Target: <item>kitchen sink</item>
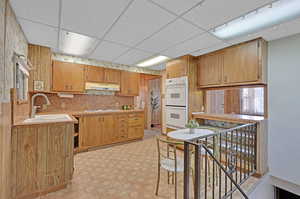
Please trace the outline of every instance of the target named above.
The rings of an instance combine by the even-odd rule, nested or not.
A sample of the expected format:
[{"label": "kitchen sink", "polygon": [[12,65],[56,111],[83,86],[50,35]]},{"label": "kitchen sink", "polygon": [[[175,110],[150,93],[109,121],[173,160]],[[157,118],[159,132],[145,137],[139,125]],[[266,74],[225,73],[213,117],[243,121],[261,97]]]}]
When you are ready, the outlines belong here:
[{"label": "kitchen sink", "polygon": [[31,118],[24,120],[24,123],[35,123],[37,122],[42,123],[46,122],[44,123],[51,122],[63,122],[72,121],[72,119],[69,115],[65,114],[50,114],[48,115],[37,115],[33,118]]}]

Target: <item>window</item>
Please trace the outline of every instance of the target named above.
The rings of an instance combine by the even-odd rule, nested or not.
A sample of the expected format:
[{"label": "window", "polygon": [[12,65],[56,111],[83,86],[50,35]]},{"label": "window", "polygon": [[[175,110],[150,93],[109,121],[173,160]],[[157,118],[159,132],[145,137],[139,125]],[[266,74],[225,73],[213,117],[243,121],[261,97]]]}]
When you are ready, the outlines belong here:
[{"label": "window", "polygon": [[235,114],[256,115],[260,116],[264,115],[265,100],[264,99],[264,87],[254,87],[246,88],[227,88],[215,90],[210,90],[206,91],[206,102],[205,106],[206,108],[206,112],[211,113],[224,114],[222,113],[229,114]]},{"label": "window", "polygon": [[17,94],[17,100],[21,102],[27,101],[28,99],[28,84],[29,72],[29,68],[27,62],[27,60],[22,56],[16,54],[14,55],[15,63],[15,86]]},{"label": "window", "polygon": [[254,115],[264,115],[264,88],[260,87],[256,88],[245,88],[241,89],[241,114]]}]

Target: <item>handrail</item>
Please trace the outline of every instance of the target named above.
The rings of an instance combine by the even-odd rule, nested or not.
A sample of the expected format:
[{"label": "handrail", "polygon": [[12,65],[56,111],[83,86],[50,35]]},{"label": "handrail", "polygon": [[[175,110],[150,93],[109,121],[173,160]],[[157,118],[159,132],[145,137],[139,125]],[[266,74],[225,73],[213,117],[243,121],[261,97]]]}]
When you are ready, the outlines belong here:
[{"label": "handrail", "polygon": [[232,177],[226,170],[223,166],[214,156],[208,149],[205,145],[201,144],[202,146],[210,156],[210,157],[214,158],[213,159],[217,164],[223,171],[225,174],[231,181],[236,187],[245,198],[248,199],[248,197],[245,193],[240,186],[241,185],[238,185]]},{"label": "handrail", "polygon": [[[204,199],[208,199],[208,192],[212,191],[213,199],[215,195],[215,190],[218,190],[219,199],[231,197],[234,192],[238,190],[241,195],[246,199],[248,199],[248,197],[241,187],[244,182],[255,173],[256,165],[256,144],[257,132],[256,123],[250,123],[228,129],[222,130],[215,133],[192,140],[184,142],[184,164],[185,168],[190,168],[190,161],[192,160],[190,156],[190,150],[193,145],[194,149],[195,158],[193,159],[195,168],[194,191],[194,198],[196,199],[200,198],[200,193],[205,195]],[[189,199],[189,171],[185,169],[184,176],[184,199]],[[207,185],[211,177],[207,175],[211,172],[209,160],[213,165],[213,183],[212,187]],[[205,165],[205,172],[201,171],[200,163],[202,158]],[[204,193],[200,192],[202,183],[201,178],[204,177]],[[215,186],[215,179],[219,180],[219,184]],[[224,178],[222,182],[222,173],[224,173]],[[221,186],[224,181],[223,187]]]}]

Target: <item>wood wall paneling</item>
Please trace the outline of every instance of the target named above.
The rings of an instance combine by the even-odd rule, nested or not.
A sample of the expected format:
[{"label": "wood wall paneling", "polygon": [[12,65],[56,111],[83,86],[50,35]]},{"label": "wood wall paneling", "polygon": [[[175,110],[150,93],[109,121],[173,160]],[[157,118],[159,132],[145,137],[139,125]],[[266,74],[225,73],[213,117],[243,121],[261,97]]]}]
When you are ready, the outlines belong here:
[{"label": "wood wall paneling", "polygon": [[30,71],[29,86],[29,91],[34,91],[34,83],[35,81],[39,81],[43,82],[43,89],[36,89],[40,91],[50,92],[51,91],[52,79],[52,72],[51,57],[52,53],[50,48],[31,44],[29,44],[28,47],[28,58],[30,61],[33,67],[31,73]]},{"label": "wood wall paneling", "polygon": [[188,113],[189,119],[192,119],[192,113],[194,112],[198,112],[202,110],[202,106],[204,105],[204,98],[203,91],[197,89],[197,69],[198,71],[197,62],[197,58],[192,56],[189,56],[188,73],[188,97]]}]

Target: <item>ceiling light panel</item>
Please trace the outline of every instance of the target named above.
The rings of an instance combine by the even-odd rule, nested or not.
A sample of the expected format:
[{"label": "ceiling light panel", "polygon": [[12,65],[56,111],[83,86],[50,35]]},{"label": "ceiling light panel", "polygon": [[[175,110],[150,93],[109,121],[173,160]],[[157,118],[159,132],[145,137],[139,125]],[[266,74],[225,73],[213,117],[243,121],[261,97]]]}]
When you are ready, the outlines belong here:
[{"label": "ceiling light panel", "polygon": [[276,25],[295,18],[300,16],[300,0],[281,0],[273,3],[269,5],[263,7],[255,11],[249,13],[241,17],[231,21],[223,25],[218,27],[211,32],[218,37],[224,39],[229,39],[238,36],[253,33],[262,29]]},{"label": "ceiling light panel", "polygon": [[57,47],[57,43],[58,29],[50,26],[44,25],[37,23],[33,23],[33,22],[21,19],[18,19],[19,22],[29,43],[33,44],[38,45],[49,47],[53,49],[56,49]]},{"label": "ceiling light panel", "polygon": [[127,65],[134,65],[142,60],[144,60],[149,57],[153,55],[149,53],[147,53],[143,51],[132,49],[115,60],[114,61],[114,62]]},{"label": "ceiling light panel", "polygon": [[264,29],[258,32],[252,33],[254,34],[249,34],[237,37],[233,39],[226,41],[231,44],[233,44],[232,45],[251,40],[256,38],[261,37],[268,41],[278,39],[296,34],[300,32],[300,18],[298,18],[291,21],[286,22],[279,25]]},{"label": "ceiling light panel", "polygon": [[109,1],[87,0],[62,0],[62,28],[72,31],[84,34],[93,36],[99,38],[101,38],[114,22],[126,7],[131,0],[115,0]]},{"label": "ceiling light panel", "polygon": [[196,5],[198,3],[202,1],[204,0],[201,0],[168,0],[151,0],[154,2],[158,4],[166,9],[179,15]]},{"label": "ceiling light panel", "polygon": [[159,32],[143,42],[139,45],[136,47],[138,48],[158,53],[168,48],[193,36],[202,32],[203,32],[194,26],[188,23],[181,19],[178,19]]},{"label": "ceiling light panel", "polygon": [[198,50],[210,47],[222,42],[222,41],[216,38],[210,34],[208,33],[204,33],[200,35],[199,35],[188,40],[178,45],[174,46],[163,52],[163,54],[173,58],[188,54]]},{"label": "ceiling light panel", "polygon": [[91,58],[104,61],[111,61],[123,53],[129,50],[129,48],[125,46],[109,42],[105,41],[102,41],[101,43],[92,54],[90,57]]},{"label": "ceiling light panel", "polygon": [[124,14],[114,26],[111,31],[106,37],[105,39],[113,41],[124,44],[129,46],[133,46],[135,45],[158,30],[171,21],[175,19],[175,16],[162,9],[146,0],[137,0],[132,3],[128,9]]},{"label": "ceiling light panel", "polygon": [[67,54],[71,55],[84,56],[92,52],[92,51],[96,46],[98,41],[94,38],[89,37],[87,36],[76,33],[66,31],[62,30],[64,31],[61,31],[60,44],[60,48],[59,48],[61,52]]},{"label": "ceiling light panel", "polygon": [[147,67],[159,64],[164,62],[170,59],[171,58],[169,58],[165,56],[159,55],[160,56],[156,56],[141,62],[137,64],[137,66],[142,67]]},{"label": "ceiling light panel", "polygon": [[182,17],[190,21],[207,30],[215,27],[225,23],[228,21],[240,16],[248,12],[267,4],[268,3],[272,2],[272,0],[205,0],[201,5],[193,9]]},{"label": "ceiling light panel", "polygon": [[10,3],[17,17],[19,17],[41,23],[53,26],[58,27],[59,19],[59,0],[43,0],[10,0]]}]

